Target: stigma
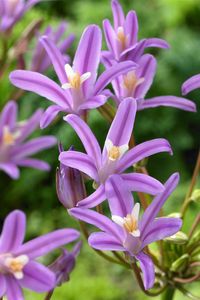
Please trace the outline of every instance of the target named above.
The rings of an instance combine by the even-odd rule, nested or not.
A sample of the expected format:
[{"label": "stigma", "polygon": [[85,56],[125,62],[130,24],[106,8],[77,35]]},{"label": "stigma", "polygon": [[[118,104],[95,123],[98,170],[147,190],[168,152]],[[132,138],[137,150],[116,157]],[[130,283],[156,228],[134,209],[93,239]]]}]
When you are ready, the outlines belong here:
[{"label": "stigma", "polygon": [[19,280],[23,278],[24,276],[23,272],[23,268],[26,266],[29,261],[29,259],[27,255],[21,255],[17,257],[15,257],[9,256],[5,258],[5,260],[4,264],[6,267],[9,273],[13,274],[15,278]]},{"label": "stigma", "polygon": [[121,43],[122,47],[122,49],[125,49],[127,44],[127,39],[128,41],[127,37],[124,32],[124,29],[121,25],[119,28],[118,26],[117,33],[117,38],[120,43]]},{"label": "stigma", "polygon": [[122,227],[129,233],[133,236],[136,237],[140,237],[140,231],[138,227],[139,216],[140,208],[140,204],[138,203],[137,202],[134,206],[132,211],[131,214],[127,214],[127,216],[123,218],[119,216],[114,215],[112,216],[112,220],[117,224]]},{"label": "stigma", "polygon": [[81,75],[80,76],[79,72],[75,72],[69,64],[66,64],[65,67],[66,74],[68,79],[68,82],[62,85],[62,88],[65,89],[70,89],[68,88],[75,89],[80,89],[81,86],[83,82],[90,78],[91,74],[90,72],[87,72]]},{"label": "stigma", "polygon": [[123,87],[125,87],[129,92],[133,93],[139,85],[141,85],[144,81],[145,80],[144,77],[138,78],[135,71],[132,71],[127,74],[128,75],[123,76]]},{"label": "stigma", "polygon": [[114,161],[115,161],[121,158],[129,148],[129,146],[127,144],[119,146],[117,146],[113,145],[112,141],[108,139],[105,144],[106,150],[107,150],[108,158],[109,160]]}]

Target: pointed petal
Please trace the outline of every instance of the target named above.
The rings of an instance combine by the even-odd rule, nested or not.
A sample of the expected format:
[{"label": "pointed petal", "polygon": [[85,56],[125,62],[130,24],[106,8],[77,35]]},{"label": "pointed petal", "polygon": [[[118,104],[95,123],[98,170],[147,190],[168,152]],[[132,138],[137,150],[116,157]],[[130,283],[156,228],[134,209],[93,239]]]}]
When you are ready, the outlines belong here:
[{"label": "pointed petal", "polygon": [[89,110],[97,108],[101,106],[106,102],[108,97],[104,95],[97,95],[93,97],[88,100],[84,103],[79,106],[79,110]]},{"label": "pointed petal", "polygon": [[2,131],[2,127],[7,126],[11,129],[11,130],[15,128],[17,119],[17,104],[13,101],[9,101],[4,107],[1,113],[0,118],[0,127]]},{"label": "pointed petal", "polygon": [[15,251],[15,255],[17,256],[22,254],[26,254],[29,258],[30,260],[41,256],[45,255],[55,249],[65,245],[79,238],[80,234],[77,230],[71,229],[60,229],[42,236],[34,239],[24,244]]},{"label": "pointed petal", "polygon": [[143,274],[143,281],[145,290],[147,290],[153,287],[155,280],[155,268],[151,258],[147,255],[142,252],[140,252],[136,257],[140,264],[141,269]]},{"label": "pointed petal", "polygon": [[9,176],[13,179],[18,179],[20,174],[19,171],[19,170],[16,165],[16,164],[8,162],[4,162],[6,163],[0,163],[0,170],[2,170]]},{"label": "pointed petal", "polygon": [[61,110],[62,112],[62,108],[56,105],[53,105],[47,108],[47,109],[42,116],[40,120],[40,128],[43,129],[47,127],[56,117]]},{"label": "pointed petal", "polygon": [[96,138],[91,130],[87,124],[79,117],[75,115],[71,114],[64,118],[64,120],[68,122],[73,128],[74,129],[81,140],[88,155],[96,162],[96,166],[99,167],[101,163],[101,150]]},{"label": "pointed petal", "polygon": [[136,203],[133,208],[132,212],[131,213],[131,214],[137,221],[139,219],[140,207],[140,203]]},{"label": "pointed petal", "polygon": [[6,292],[7,300],[24,300],[24,298],[22,290],[19,284],[18,280],[17,280],[12,276],[14,275],[8,275],[4,278],[6,278],[6,285],[7,287]]},{"label": "pointed petal", "polygon": [[178,232],[181,228],[182,224],[182,220],[178,218],[159,218],[155,220],[150,224],[149,225],[145,232],[145,235],[142,236],[143,242],[142,247],[144,247],[147,245],[159,240],[161,240],[174,234]]},{"label": "pointed petal", "polygon": [[127,187],[130,191],[134,191],[146,193],[151,195],[155,195],[162,192],[164,190],[164,186],[157,180],[152,177],[145,174],[137,173],[128,173],[126,174],[121,174],[121,178],[125,181]]},{"label": "pointed petal", "polygon": [[129,13],[127,15],[125,23],[126,33],[128,36],[129,34],[129,45],[133,45],[137,42],[138,36],[138,22],[137,15],[135,11],[129,11]]},{"label": "pointed petal", "polygon": [[134,202],[132,195],[128,190],[126,185],[120,175],[112,175],[106,182],[105,188],[106,194],[111,212],[112,215],[116,215],[122,217],[126,217],[128,213],[130,215],[133,208]]},{"label": "pointed petal", "polygon": [[5,220],[4,223],[1,236],[0,239],[0,249],[1,253],[12,252],[16,250],[22,243],[24,239],[26,226],[26,218],[23,212],[18,210],[15,210],[8,215]]},{"label": "pointed petal", "polygon": [[118,57],[118,53],[116,43],[116,34],[112,26],[111,25],[110,21],[107,19],[103,21],[103,26],[104,34],[107,46],[110,51],[116,58]]},{"label": "pointed petal", "polygon": [[102,73],[99,77],[95,85],[95,89],[94,93],[95,95],[100,94],[103,89],[115,78],[122,74],[125,74],[131,71],[135,68],[136,68],[136,64],[135,63],[130,61],[125,61],[127,62],[122,62],[114,65],[107,70]]},{"label": "pointed petal", "polygon": [[6,291],[6,281],[3,275],[1,273],[0,276],[0,297],[2,298]]},{"label": "pointed petal", "polygon": [[57,75],[62,85],[68,81],[64,67],[65,66],[65,62],[64,58],[59,50],[56,46],[51,40],[48,36],[44,36],[40,38],[40,41],[45,49],[49,57]]},{"label": "pointed petal", "polygon": [[34,261],[30,261],[24,268],[23,270],[24,276],[19,282],[22,287],[34,291],[38,293],[46,292],[51,290],[54,288],[56,281],[55,274],[46,267],[39,263]]},{"label": "pointed petal", "polygon": [[86,198],[79,202],[78,202],[77,206],[79,207],[88,208],[92,208],[98,205],[104,201],[105,200],[106,200],[105,190],[104,185],[100,185],[97,189],[96,191]]},{"label": "pointed petal", "polygon": [[119,146],[128,144],[131,136],[134,124],[137,107],[136,101],[132,98],[125,98],[121,103],[118,108],[117,112],[109,130],[106,140],[111,140],[114,146]]},{"label": "pointed petal", "polygon": [[89,79],[84,82],[83,86],[84,94],[86,95],[88,93],[88,89],[90,85],[94,83],[96,79],[98,66],[99,66],[101,50],[102,42],[102,36],[100,28],[96,25],[89,25],[84,31],[83,33],[76,52],[73,64],[73,68],[76,72],[78,71],[81,75],[87,72],[91,72],[91,75]]},{"label": "pointed petal", "polygon": [[73,208],[69,210],[68,209],[69,214],[76,218],[85,222],[91,224],[95,226],[101,230],[106,232],[107,233],[112,235],[118,239],[123,239],[124,234],[122,229],[117,225],[114,223],[107,217],[95,211],[89,209],[77,208]]},{"label": "pointed petal", "polygon": [[89,245],[94,248],[99,250],[106,251],[125,251],[124,247],[122,245],[119,240],[115,237],[109,234],[101,232],[97,232],[99,233],[92,233],[89,238],[88,241]]},{"label": "pointed petal", "polygon": [[182,88],[182,94],[185,95],[194,90],[200,88],[200,74],[196,74],[198,75],[195,75],[190,78],[183,83]]},{"label": "pointed petal", "polygon": [[52,80],[45,76],[36,72],[19,70],[10,73],[10,80],[14,86],[15,86],[24,90],[33,92],[41,96],[46,98],[51,101],[64,108],[65,109],[69,109],[70,105],[68,100],[65,94],[65,90],[64,92],[61,87]]},{"label": "pointed petal", "polygon": [[50,170],[50,165],[47,163],[43,161],[37,159],[29,158],[23,158],[17,161],[18,166],[24,167],[28,167],[41,170],[48,171]]},{"label": "pointed petal", "polygon": [[144,78],[144,82],[142,83],[137,87],[135,92],[134,95],[135,98],[144,98],[146,94],[151,86],[156,72],[157,63],[155,58],[151,55],[148,54],[144,55],[139,59],[138,64],[139,66],[137,70],[137,77],[140,78]]},{"label": "pointed petal", "polygon": [[17,161],[19,159],[36,153],[45,149],[47,149],[51,147],[57,143],[57,141],[55,137],[51,136],[43,136],[45,137],[41,137],[33,139],[27,142],[22,145],[16,146],[14,150],[13,148],[12,156],[13,160]]},{"label": "pointed petal", "polygon": [[170,47],[170,46],[165,40],[157,38],[150,38],[146,40],[146,47],[154,47],[158,48],[169,49]]},{"label": "pointed petal", "polygon": [[[146,45],[146,39],[142,39],[144,40],[139,41],[133,48],[132,50],[128,49],[121,54],[121,59],[125,59],[126,58],[126,54],[128,54],[128,59],[132,60],[133,61],[137,62],[139,58],[143,55]],[[129,53],[126,52],[129,51]]]},{"label": "pointed petal", "polygon": [[168,152],[172,155],[172,150],[168,141],[164,139],[160,138],[156,139],[154,139],[140,144],[136,146],[127,152],[119,161],[117,165],[116,171],[117,173],[122,172],[129,167],[145,158],[157,153],[164,152]]},{"label": "pointed petal", "polygon": [[140,225],[140,229],[142,233],[142,235],[143,237],[146,233],[148,229],[149,224],[151,224],[157,215],[167,199],[174,190],[176,187],[179,181],[179,175],[178,173],[174,173],[168,180],[165,184],[165,189],[162,193],[155,197],[151,204],[148,207],[145,211],[142,218]]},{"label": "pointed petal", "polygon": [[64,151],[66,152],[62,152],[59,157],[60,162],[66,166],[77,169],[82,172],[86,174],[92,178],[96,181],[98,181],[98,176],[97,169],[95,163],[91,157],[90,156],[80,152],[72,151]]},{"label": "pointed petal", "polygon": [[111,4],[112,8],[114,24],[115,29],[116,31],[118,27],[123,26],[125,19],[123,10],[121,6],[118,1],[119,0],[112,0]]},{"label": "pointed petal", "polygon": [[196,107],[195,103],[187,99],[181,97],[171,96],[159,96],[161,97],[156,97],[148,99],[146,99],[142,102],[141,106],[138,107],[138,110],[149,108],[152,108],[160,106],[166,106],[178,108],[187,111],[196,112]]}]

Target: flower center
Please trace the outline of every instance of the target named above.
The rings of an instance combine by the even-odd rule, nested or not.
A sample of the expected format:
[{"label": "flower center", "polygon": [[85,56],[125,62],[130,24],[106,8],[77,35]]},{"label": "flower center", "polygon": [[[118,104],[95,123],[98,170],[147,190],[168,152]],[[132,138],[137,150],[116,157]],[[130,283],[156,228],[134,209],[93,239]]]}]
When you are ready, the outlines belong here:
[{"label": "flower center", "polygon": [[129,214],[124,218],[124,223],[123,225],[126,230],[130,233],[131,233],[137,230],[138,227],[137,222],[137,221],[133,215]]},{"label": "flower center", "polygon": [[126,47],[127,41],[127,37],[124,32],[124,28],[122,27],[118,27],[117,32],[117,38],[118,40],[121,44],[123,49],[127,48]]},{"label": "flower center", "polygon": [[15,141],[15,140],[18,135],[15,134],[17,133],[11,133],[11,132],[8,126],[5,126],[3,129],[3,145],[8,146],[14,145]]},{"label": "flower center", "polygon": [[4,260],[4,264],[8,271],[9,272],[13,274],[16,279],[22,279],[24,275],[23,273],[23,269],[25,265],[29,262],[29,259],[27,255],[21,255],[17,257],[12,257],[12,255],[7,255]]},{"label": "flower center", "polygon": [[113,161],[117,160],[117,158],[118,160],[121,154],[120,151],[120,148],[116,146],[111,146],[113,147],[109,150],[108,155],[109,159]]},{"label": "flower center", "polygon": [[80,89],[81,86],[84,81],[88,79],[91,75],[91,73],[89,72],[83,73],[85,74],[80,75],[79,72],[75,72],[69,64],[66,64],[65,67],[66,74],[69,82],[68,83],[64,83],[62,86],[63,89],[70,89],[68,88],[75,89]]},{"label": "flower center", "polygon": [[138,86],[143,83],[145,79],[142,77],[143,78],[138,78],[135,72],[133,70],[131,73],[130,71],[127,75],[123,76],[123,84],[125,88],[129,91],[134,92],[137,86]]},{"label": "flower center", "polygon": [[74,73],[72,77],[69,77],[69,82],[71,86],[71,88],[77,89],[80,88],[81,84],[81,77],[79,73]]}]

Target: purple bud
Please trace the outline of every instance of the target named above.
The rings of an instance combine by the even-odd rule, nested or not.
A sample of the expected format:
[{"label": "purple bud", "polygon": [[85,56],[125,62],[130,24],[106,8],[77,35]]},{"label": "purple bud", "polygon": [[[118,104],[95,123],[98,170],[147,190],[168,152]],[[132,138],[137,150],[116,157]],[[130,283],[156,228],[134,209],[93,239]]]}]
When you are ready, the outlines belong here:
[{"label": "purple bud", "polygon": [[[56,177],[56,185],[57,195],[59,200],[64,206],[64,207],[68,209],[76,206],[78,202],[86,197],[84,182],[81,172],[75,169],[68,167],[65,166],[61,163],[59,168],[57,168]],[[61,145],[60,145],[58,150],[63,151]],[[72,148],[69,149],[72,150]]]},{"label": "purple bud", "polygon": [[49,266],[50,270],[54,272],[56,276],[56,285],[59,286],[63,284],[64,282],[69,281],[70,277],[71,276],[69,276],[73,269],[74,269],[76,261],[76,258],[80,252],[80,250],[82,246],[82,242],[81,241],[77,243],[73,249],[72,252],[68,252],[66,249],[62,249],[62,254]]}]

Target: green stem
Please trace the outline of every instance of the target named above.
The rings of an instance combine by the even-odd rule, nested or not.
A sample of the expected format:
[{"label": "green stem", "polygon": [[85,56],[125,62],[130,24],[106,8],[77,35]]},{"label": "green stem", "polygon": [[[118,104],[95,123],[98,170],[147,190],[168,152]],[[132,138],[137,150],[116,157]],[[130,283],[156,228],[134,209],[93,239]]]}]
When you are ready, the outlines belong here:
[{"label": "green stem", "polygon": [[44,300],[50,300],[54,292],[54,290],[50,290],[52,291],[48,292]]},{"label": "green stem", "polygon": [[168,286],[162,295],[161,299],[164,300],[172,300],[175,294],[175,288],[171,286]]}]

